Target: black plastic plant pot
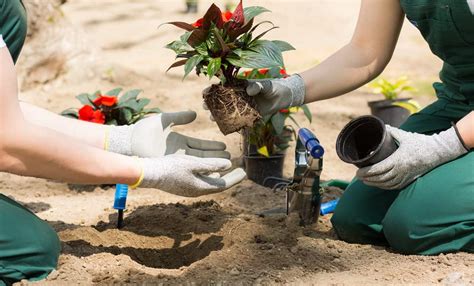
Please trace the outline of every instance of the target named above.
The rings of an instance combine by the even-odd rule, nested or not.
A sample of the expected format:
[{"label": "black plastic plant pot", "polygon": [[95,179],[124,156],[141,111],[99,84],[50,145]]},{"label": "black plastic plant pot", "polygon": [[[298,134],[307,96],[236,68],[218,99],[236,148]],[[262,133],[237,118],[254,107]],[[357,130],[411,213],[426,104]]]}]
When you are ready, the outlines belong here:
[{"label": "black plastic plant pot", "polygon": [[336,147],[337,153],[341,160],[348,163],[353,164],[360,168],[375,164],[390,156],[398,147],[392,136],[386,131],[385,124],[382,120],[374,116],[363,116],[349,122],[343,129],[337,138]]},{"label": "black plastic plant pot", "polygon": [[405,99],[389,100],[385,100],[368,102],[368,106],[369,106],[371,110],[371,114],[381,119],[385,123],[394,127],[400,127],[406,120],[410,116],[410,112],[406,109],[399,106],[393,105],[393,103],[398,102],[404,102],[410,100],[410,98],[403,98]]},{"label": "black plastic plant pot", "polygon": [[282,178],[283,174],[283,170],[285,155],[277,155],[266,157],[259,155],[252,155],[244,156],[245,163],[245,167],[248,179],[260,185],[271,188],[280,181],[270,179],[271,177]]}]

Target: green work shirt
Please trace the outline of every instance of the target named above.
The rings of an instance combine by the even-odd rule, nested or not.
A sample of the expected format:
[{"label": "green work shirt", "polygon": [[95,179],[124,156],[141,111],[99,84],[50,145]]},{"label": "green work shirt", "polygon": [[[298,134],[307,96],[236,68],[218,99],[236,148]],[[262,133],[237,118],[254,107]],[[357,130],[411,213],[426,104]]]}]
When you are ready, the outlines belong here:
[{"label": "green work shirt", "polygon": [[27,30],[27,18],[25,8],[20,0],[0,0],[0,32],[13,58],[14,62],[16,62],[20,54],[22,48],[25,41]]},{"label": "green work shirt", "polygon": [[402,7],[409,21],[418,28],[425,39],[428,43],[432,52],[444,61],[443,67],[440,73],[440,78],[444,84],[435,84],[436,90],[443,89],[440,93],[447,94],[452,99],[463,101],[474,101],[474,10],[469,0],[400,0]]}]

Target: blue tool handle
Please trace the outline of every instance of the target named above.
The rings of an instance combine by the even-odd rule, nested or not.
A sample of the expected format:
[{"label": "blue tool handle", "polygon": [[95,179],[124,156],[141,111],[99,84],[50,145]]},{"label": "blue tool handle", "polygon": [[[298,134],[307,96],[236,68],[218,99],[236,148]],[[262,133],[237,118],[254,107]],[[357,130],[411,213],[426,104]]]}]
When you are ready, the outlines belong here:
[{"label": "blue tool handle", "polygon": [[339,199],[335,199],[337,200],[333,200],[322,204],[321,203],[320,214],[324,216],[325,215],[330,214],[328,213],[333,213],[339,201]]},{"label": "blue tool handle", "polygon": [[319,159],[323,157],[324,153],[324,149],[317,138],[316,137],[310,130],[306,128],[303,128],[299,130],[299,137],[306,149],[311,155],[314,158]]},{"label": "blue tool handle", "polygon": [[116,186],[116,190],[115,195],[114,204],[113,208],[117,210],[124,210],[126,207],[126,201],[128,193],[128,185],[118,184]]}]

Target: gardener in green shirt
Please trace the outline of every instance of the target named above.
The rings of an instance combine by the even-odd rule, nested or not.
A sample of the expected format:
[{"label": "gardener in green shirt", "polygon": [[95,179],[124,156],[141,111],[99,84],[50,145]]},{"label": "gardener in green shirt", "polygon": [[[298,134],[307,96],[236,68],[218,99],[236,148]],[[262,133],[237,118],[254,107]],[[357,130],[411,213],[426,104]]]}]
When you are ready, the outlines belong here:
[{"label": "gardener in green shirt", "polygon": [[[226,146],[222,142],[207,141],[188,137],[169,130],[174,125],[186,124],[193,121],[197,115],[193,112],[166,113],[156,116],[147,118],[132,126],[111,127],[65,118],[18,100],[17,81],[14,64],[18,57],[26,36],[26,14],[20,0],[0,0],[0,171],[26,176],[54,179],[74,183],[99,184],[113,184],[117,183],[150,188],[157,188],[177,195],[193,197],[222,191],[241,181],[246,176],[242,169],[237,169],[220,178],[213,173],[228,170],[231,166],[229,153],[225,151]],[[56,267],[59,254],[59,240],[51,227],[15,201],[0,194],[0,285],[9,284],[25,279],[37,280],[45,277]]]},{"label": "gardener in green shirt", "polygon": [[470,151],[474,146],[474,0],[363,0],[355,33],[349,43],[318,66],[302,73],[285,79],[269,80],[250,84],[247,90],[248,94],[255,97],[261,112],[271,114],[281,109],[335,97],[351,91],[376,78],[388,64],[395,48],[405,15],[420,31],[434,53],[445,62],[440,74],[441,82],[433,84],[439,99],[420,112],[411,116],[400,129],[387,128],[400,145],[396,152],[384,161],[358,171],[356,177],[343,196],[332,219],[333,226],[340,238],[348,242],[374,244],[387,244],[400,253],[433,255],[438,253],[462,251],[474,252],[474,152]]}]

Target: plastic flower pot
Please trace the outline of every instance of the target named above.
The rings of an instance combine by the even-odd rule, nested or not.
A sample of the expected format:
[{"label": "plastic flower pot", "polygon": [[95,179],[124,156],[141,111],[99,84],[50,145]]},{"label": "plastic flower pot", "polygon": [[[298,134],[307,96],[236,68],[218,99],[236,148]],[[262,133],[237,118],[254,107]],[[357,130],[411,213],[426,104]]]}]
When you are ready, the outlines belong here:
[{"label": "plastic flower pot", "polygon": [[282,178],[283,174],[283,169],[285,156],[284,154],[278,155],[274,155],[269,157],[265,157],[257,154],[253,154],[251,155],[245,155],[244,158],[245,167],[248,179],[249,179],[258,184],[267,187],[273,187],[277,182],[274,180],[267,180],[265,183],[265,179],[272,177]]},{"label": "plastic flower pot", "polygon": [[391,155],[398,147],[394,139],[386,130],[385,123],[380,119],[374,116],[363,116],[349,122],[343,129],[337,138],[336,149],[339,158],[345,162],[356,165],[358,168],[369,166],[378,163]]},{"label": "plastic flower pot", "polygon": [[399,106],[393,105],[393,103],[403,101],[401,102],[409,101],[411,98],[402,98],[404,99],[390,100],[384,100],[367,102],[371,110],[371,114],[381,119],[384,123],[398,128],[403,124],[410,115],[410,111],[406,109]]}]

